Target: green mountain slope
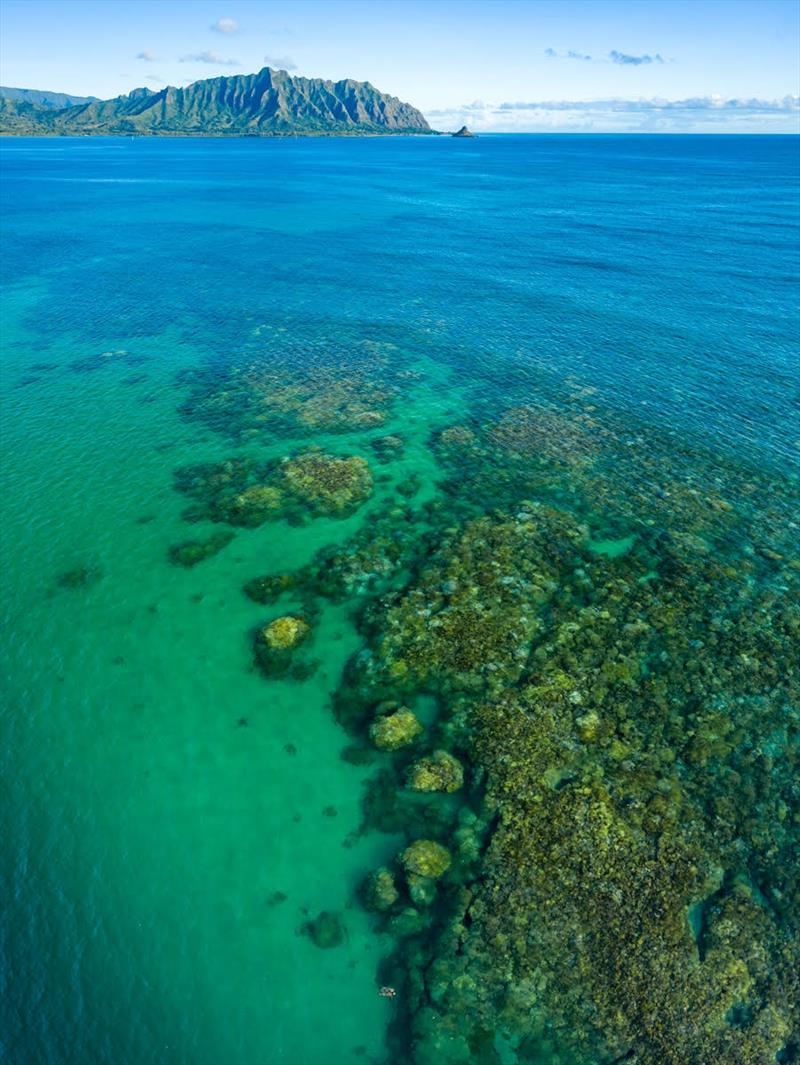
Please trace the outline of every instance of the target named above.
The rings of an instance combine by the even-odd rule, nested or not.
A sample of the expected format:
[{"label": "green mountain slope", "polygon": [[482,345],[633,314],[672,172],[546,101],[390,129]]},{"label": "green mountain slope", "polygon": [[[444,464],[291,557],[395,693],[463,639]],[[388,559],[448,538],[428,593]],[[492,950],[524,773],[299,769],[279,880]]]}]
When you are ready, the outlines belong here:
[{"label": "green mountain slope", "polygon": [[169,87],[157,92],[143,88],[109,101],[96,100],[54,111],[15,100],[0,100],[0,133],[34,132],[67,135],[108,134],[243,134],[432,132],[419,110],[374,88],[370,83],[347,80],[335,82],[297,77],[266,67],[256,74],[214,78],[193,83],[182,89]]},{"label": "green mountain slope", "polygon": [[55,112],[43,106],[20,100],[15,100],[0,96],[0,133],[8,135],[38,135],[45,133],[52,132],[52,118]]}]

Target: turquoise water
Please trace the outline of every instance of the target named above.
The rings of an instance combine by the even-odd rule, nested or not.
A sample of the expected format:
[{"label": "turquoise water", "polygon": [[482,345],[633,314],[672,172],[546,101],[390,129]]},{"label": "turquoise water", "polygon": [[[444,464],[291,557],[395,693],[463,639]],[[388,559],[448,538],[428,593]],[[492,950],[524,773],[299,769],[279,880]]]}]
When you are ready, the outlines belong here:
[{"label": "turquoise water", "polygon": [[[485,478],[486,450],[455,471],[431,441],[453,424],[492,425],[508,410],[536,401],[555,419],[578,410],[600,442],[603,485],[574,507],[589,530],[589,548],[607,565],[636,552],[638,499],[652,488],[667,527],[678,480],[705,498],[733,483],[759,486],[731,505],[764,533],[756,548],[791,556],[800,430],[797,408],[798,140],[790,137],[502,137],[463,142],[440,138],[274,140],[8,139],[3,144],[3,596],[3,986],[0,1054],[9,1062],[244,1063],[329,1065],[414,1060],[413,1042],[386,1035],[404,1005],[377,993],[381,984],[403,982],[394,937],[359,906],[357,885],[409,841],[401,824],[363,831],[365,787],[390,760],[378,752],[367,765],[340,756],[353,741],[332,707],[346,664],[366,644],[357,609],[383,588],[374,574],[327,598],[293,587],[273,606],[242,596],[246,580],[306,567],[320,551],[364,533],[438,544],[439,530],[521,493],[498,466]],[[175,470],[234,457],[275,463],[310,447],[369,461],[373,491],[340,514],[298,499],[256,526],[220,520],[216,496],[199,522],[185,520],[189,498],[175,489]],[[312,619],[311,676],[264,677],[253,658],[253,632],[278,615],[306,611]],[[576,457],[543,494],[569,509],[586,486],[576,426],[546,422],[530,463]],[[231,528],[229,545],[192,568],[171,563],[169,547]],[[302,928],[324,910],[340,915],[344,942],[322,950]],[[410,548],[394,578],[401,588],[422,564]],[[434,712],[424,683],[412,697],[420,719]],[[640,449],[666,463],[666,477],[639,461]],[[497,1038],[496,1060],[515,1060],[514,1043]],[[745,536],[728,523],[714,551]]]}]

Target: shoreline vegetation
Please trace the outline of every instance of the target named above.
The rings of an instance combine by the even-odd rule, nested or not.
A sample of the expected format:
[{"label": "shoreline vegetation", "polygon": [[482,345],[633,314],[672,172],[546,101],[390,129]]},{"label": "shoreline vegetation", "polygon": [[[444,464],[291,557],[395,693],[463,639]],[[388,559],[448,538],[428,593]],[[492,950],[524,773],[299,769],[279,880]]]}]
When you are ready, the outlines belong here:
[{"label": "shoreline vegetation", "polygon": [[258,139],[322,138],[326,137],[339,138],[431,137],[454,136],[445,131],[431,130],[412,130],[406,131],[384,130],[339,130],[252,132],[248,133],[215,131],[190,131],[144,130],[133,133],[125,130],[101,130],[70,133],[46,130],[18,131],[0,129],[0,138],[29,138],[34,137],[55,139],[62,138],[76,139],[94,137],[123,137],[134,139],[141,137],[156,138]]}]

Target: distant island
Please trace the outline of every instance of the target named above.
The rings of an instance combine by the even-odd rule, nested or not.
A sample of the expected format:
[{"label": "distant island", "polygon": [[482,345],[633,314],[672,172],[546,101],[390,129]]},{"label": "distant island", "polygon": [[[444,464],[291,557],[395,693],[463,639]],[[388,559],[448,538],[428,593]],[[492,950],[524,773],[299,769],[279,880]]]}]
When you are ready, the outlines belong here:
[{"label": "distant island", "polygon": [[344,79],[336,82],[292,76],[285,71],[265,67],[256,74],[219,77],[195,82],[184,88],[167,87],[157,92],[144,87],[109,100],[28,89],[0,88],[0,134],[8,136],[166,135],[259,136],[347,134],[434,134],[426,120],[418,109],[376,89],[371,83]]},{"label": "distant island", "polygon": [[470,131],[466,125],[464,125],[457,131],[451,134],[451,136],[461,138],[471,138],[477,136]]},{"label": "distant island", "polygon": [[79,96],[65,93],[7,87],[0,87],[0,98],[15,101],[19,103],[28,103],[36,105],[48,110],[59,110],[71,106],[80,105],[97,101],[97,97]]}]

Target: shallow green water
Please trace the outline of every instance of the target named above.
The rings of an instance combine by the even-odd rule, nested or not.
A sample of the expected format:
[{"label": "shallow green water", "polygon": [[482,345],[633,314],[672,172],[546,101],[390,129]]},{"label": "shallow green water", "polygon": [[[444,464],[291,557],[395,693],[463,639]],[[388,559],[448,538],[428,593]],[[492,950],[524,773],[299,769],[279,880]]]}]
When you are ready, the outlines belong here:
[{"label": "shallow green water", "polygon": [[[312,650],[323,666],[304,684],[265,681],[253,667],[249,632],[277,612],[246,601],[239,588],[254,573],[305,565],[320,547],[345,540],[364,519],[318,520],[306,527],[240,530],[228,551],[193,570],[169,565],[165,548],[197,532],[179,518],[183,503],[170,486],[172,468],[221,453],[218,441],[178,418],[175,373],[200,358],[190,345],[167,338],[129,341],[138,355],[148,356],[147,380],[127,388],[120,382],[132,372],[123,355],[96,374],[41,384],[4,424],[4,444],[15,461],[5,467],[5,537],[9,660],[6,742],[6,857],[15,857],[6,956],[28,971],[12,970],[17,1011],[5,1033],[12,1060],[144,1060],[336,1062],[378,1060],[394,1005],[377,996],[376,966],[389,947],[353,897],[365,871],[392,858],[401,838],[358,834],[363,783],[374,769],[350,766],[338,756],[348,740],[331,715],[330,700],[346,661],[361,645],[346,607],[324,609]],[[416,389],[414,415],[399,419],[409,446],[372,505],[392,496],[393,483],[413,471],[423,477],[419,499],[433,494],[434,464],[425,446],[432,424],[457,412],[452,395],[444,399],[427,384]],[[347,937],[344,947],[322,952],[298,932],[321,910],[344,911]],[[6,302],[6,334],[41,361],[38,342],[18,323],[32,299],[20,289]],[[87,350],[78,337],[49,345],[47,360],[69,363]],[[58,587],[59,575],[88,565],[100,578],[86,588]],[[345,454],[357,441],[340,434],[332,442]],[[40,1025],[33,1017],[57,1006],[60,1016]]]},{"label": "shallow green water", "polygon": [[[175,415],[174,363],[149,376],[147,388],[157,401],[143,406],[132,387],[109,409],[106,398],[122,365],[69,394],[38,392],[35,425],[27,417],[19,439],[7,423],[5,439],[19,460],[6,496],[6,551],[15,561],[9,610],[13,639],[7,744],[15,769],[7,778],[10,852],[26,856],[17,866],[8,931],[11,957],[34,956],[48,943],[48,962],[16,976],[21,1008],[35,1010],[69,1004],[72,1045],[50,1046],[47,1026],[25,1052],[26,1059],[101,1060],[123,1047],[130,1060],[261,1061],[265,1046],[276,1060],[355,1061],[354,1046],[378,1052],[387,1006],[375,994],[374,968],[382,947],[358,909],[347,910],[348,942],[342,950],[323,953],[295,933],[310,912],[351,907],[355,880],[393,845],[380,838],[343,846],[356,825],[363,772],[337,758],[345,739],[328,711],[328,694],[357,639],[342,609],[325,612],[315,648],[325,667],[300,689],[278,683],[268,687],[253,671],[246,634],[265,614],[238,593],[244,579],[279,555],[284,563],[304,562],[321,542],[346,533],[346,526],[299,530],[290,538],[241,533],[229,552],[194,571],[168,566],[165,546],[183,535],[168,468],[205,446]],[[58,573],[89,562],[103,572],[91,588],[51,590]],[[31,1016],[21,1015],[9,1049],[29,1045]],[[300,1018],[305,1012],[314,1027],[313,1044]],[[97,455],[118,456],[104,470]],[[269,905],[274,892],[285,892],[285,902]],[[153,441],[169,443],[169,452],[154,451]],[[42,466],[56,439],[59,453]]]}]

